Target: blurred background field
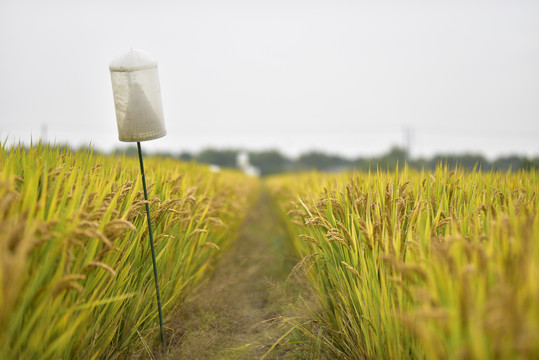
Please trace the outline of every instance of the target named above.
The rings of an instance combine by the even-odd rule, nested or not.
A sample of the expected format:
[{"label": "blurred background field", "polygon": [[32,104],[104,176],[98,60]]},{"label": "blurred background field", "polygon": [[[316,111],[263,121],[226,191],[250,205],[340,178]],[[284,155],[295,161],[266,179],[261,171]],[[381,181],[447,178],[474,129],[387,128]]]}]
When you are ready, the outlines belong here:
[{"label": "blurred background field", "polygon": [[[400,164],[401,168],[404,164],[411,168],[429,170],[434,170],[440,166],[447,166],[453,169],[460,168],[470,171],[474,170],[487,172],[494,171],[508,171],[531,170],[539,168],[539,157],[530,157],[514,155],[504,156],[490,160],[478,153],[450,154],[438,154],[431,157],[419,158],[411,158],[407,149],[396,146],[380,156],[348,158],[344,156],[317,151],[306,152],[296,157],[288,157],[278,150],[259,151],[206,149],[196,153],[183,152],[176,154],[169,152],[156,152],[157,156],[176,158],[186,161],[216,165],[224,168],[243,169],[237,158],[243,154],[247,157],[250,164],[259,170],[260,175],[270,175],[291,172],[299,172],[315,170],[326,172],[340,172],[348,170],[365,171],[380,169],[385,170],[394,170]],[[136,147],[119,147],[115,152],[129,156],[136,156]]]}]

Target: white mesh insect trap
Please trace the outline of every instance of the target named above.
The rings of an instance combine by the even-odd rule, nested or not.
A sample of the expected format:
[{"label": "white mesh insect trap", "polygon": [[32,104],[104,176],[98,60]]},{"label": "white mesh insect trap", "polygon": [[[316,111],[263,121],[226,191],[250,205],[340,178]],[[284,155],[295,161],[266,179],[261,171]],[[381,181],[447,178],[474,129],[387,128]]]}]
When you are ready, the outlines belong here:
[{"label": "white mesh insect trap", "polygon": [[138,142],[156,139],[166,135],[160,89],[157,61],[149,54],[141,50],[131,49],[130,51],[113,59],[109,66],[111,77],[116,113],[119,140],[125,142]]},{"label": "white mesh insect trap", "polygon": [[[159,138],[167,135],[164,123],[159,80],[156,60],[146,52],[136,49],[132,49],[126,53],[112,60],[109,66],[111,77],[118,129],[119,140],[126,142],[137,142],[138,151],[145,201],[148,197],[140,142]],[[145,203],[146,210],[152,259],[161,334],[162,350],[165,351],[165,341],[163,327],[163,320],[158,278],[154,243],[150,212],[148,203]]]}]

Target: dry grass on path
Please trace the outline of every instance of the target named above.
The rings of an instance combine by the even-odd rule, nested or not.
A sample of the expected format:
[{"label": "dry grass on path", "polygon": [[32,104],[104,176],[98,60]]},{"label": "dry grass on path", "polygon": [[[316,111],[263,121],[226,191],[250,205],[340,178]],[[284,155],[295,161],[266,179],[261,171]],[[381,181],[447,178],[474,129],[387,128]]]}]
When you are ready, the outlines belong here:
[{"label": "dry grass on path", "polygon": [[178,359],[260,359],[266,355],[265,359],[296,359],[313,358],[303,342],[295,342],[302,335],[296,330],[291,332],[274,347],[272,346],[292,327],[280,321],[272,320],[284,316],[295,316],[302,306],[299,293],[307,290],[296,281],[292,282],[286,278],[297,261],[287,247],[290,243],[279,219],[273,211],[268,194],[263,190],[247,217],[236,242],[227,252],[218,264],[211,278],[196,291],[194,296],[190,297],[179,311],[173,325],[174,331],[171,348],[168,349],[167,360]]}]

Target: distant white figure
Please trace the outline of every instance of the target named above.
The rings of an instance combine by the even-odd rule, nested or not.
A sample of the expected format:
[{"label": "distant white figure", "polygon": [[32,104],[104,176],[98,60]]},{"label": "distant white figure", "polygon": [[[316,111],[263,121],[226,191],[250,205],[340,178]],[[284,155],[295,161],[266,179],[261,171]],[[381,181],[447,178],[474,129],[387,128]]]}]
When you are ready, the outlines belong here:
[{"label": "distant white figure", "polygon": [[240,169],[243,169],[249,166],[250,166],[249,160],[249,156],[247,152],[239,152],[237,155],[236,161],[237,165]]},{"label": "distant white figure", "polygon": [[212,164],[210,164],[209,168],[211,172],[217,173],[220,172],[221,169],[220,166]]},{"label": "distant white figure", "polygon": [[252,165],[249,161],[249,156],[247,152],[240,152],[237,156],[236,161],[237,165],[246,175],[256,177],[260,176],[260,170]]}]

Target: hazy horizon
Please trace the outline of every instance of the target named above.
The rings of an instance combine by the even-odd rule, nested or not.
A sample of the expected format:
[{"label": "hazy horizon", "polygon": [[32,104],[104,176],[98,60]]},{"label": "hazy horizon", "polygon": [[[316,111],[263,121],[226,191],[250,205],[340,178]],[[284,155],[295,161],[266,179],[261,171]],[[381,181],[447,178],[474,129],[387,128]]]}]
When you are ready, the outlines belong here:
[{"label": "hazy horizon", "polygon": [[291,157],[313,150],[350,157],[381,155],[395,145],[410,148],[412,157],[469,153],[481,154],[490,159],[506,155],[539,156],[539,2],[530,1],[377,1],[203,1],[157,1],[151,4],[140,1],[86,2],[59,0],[44,2],[6,0],[0,6],[0,44],[3,50],[0,89],[0,138],[8,143],[45,136],[48,141],[66,142],[75,147],[90,143],[105,151],[129,145],[118,140],[108,64],[112,58],[132,47],[145,50],[158,59],[167,136],[144,144],[146,151],[197,152],[206,148],[260,150],[276,149]]}]

